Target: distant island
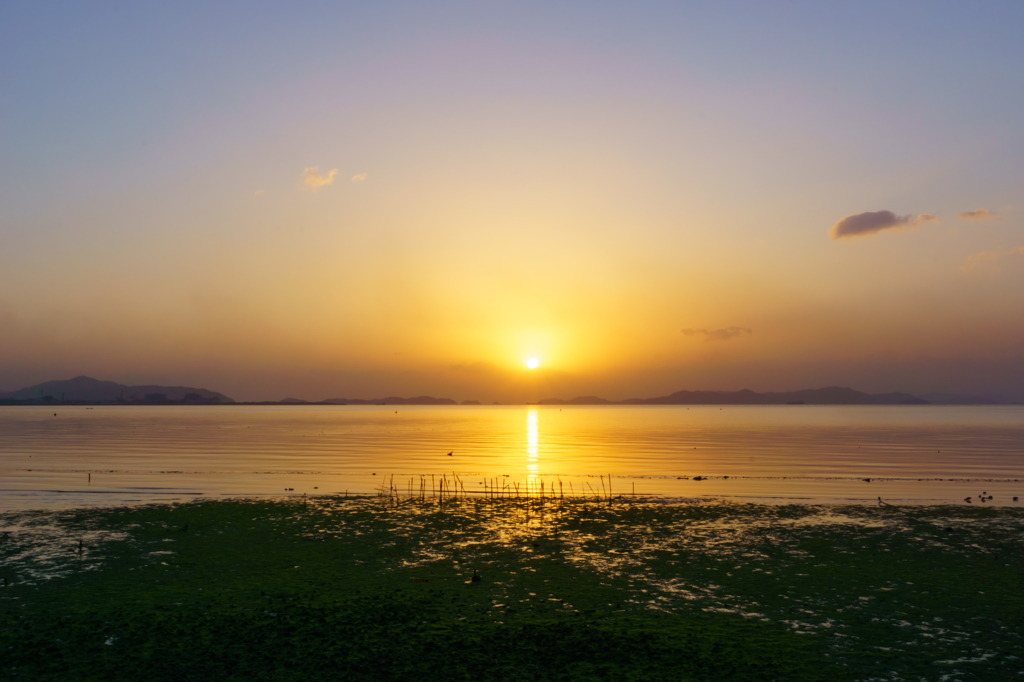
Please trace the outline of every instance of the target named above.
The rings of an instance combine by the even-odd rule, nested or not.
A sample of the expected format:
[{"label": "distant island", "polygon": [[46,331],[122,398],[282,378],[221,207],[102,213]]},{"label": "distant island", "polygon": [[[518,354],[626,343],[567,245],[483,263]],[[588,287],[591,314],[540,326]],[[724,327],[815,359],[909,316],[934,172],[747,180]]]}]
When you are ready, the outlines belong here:
[{"label": "distant island", "polygon": [[327,399],[316,403],[306,403],[310,404],[358,405],[457,405],[457,401],[447,398],[436,398],[429,396],[422,396],[409,398],[393,397],[370,399],[342,398]]},{"label": "distant island", "polygon": [[733,392],[719,391],[679,391],[667,396],[650,398],[633,398],[620,401],[612,401],[593,396],[584,396],[566,400],[554,398],[538,401],[544,405],[589,405],[612,404],[635,405],[774,405],[797,404],[838,405],[903,405],[928,404],[928,400],[906,393],[870,394],[843,387],[822,388],[780,393],[758,393],[747,389]]},{"label": "distant island", "polygon": [[927,394],[920,396],[900,392],[877,394],[871,394],[844,387],[827,387],[816,389],[807,389],[791,392],[759,393],[746,389],[734,392],[718,391],[679,391],[667,396],[651,398],[633,398],[620,401],[613,401],[593,396],[584,396],[566,400],[552,398],[539,401],[543,405],[710,405],[915,405],[934,404],[957,405],[984,405],[1007,404],[1006,402],[984,397],[939,393]]},{"label": "distant island", "polygon": [[[318,401],[286,398],[279,401],[239,402],[223,394],[205,389],[189,387],[150,385],[131,386],[81,376],[68,380],[47,382],[8,393],[0,392],[0,405],[83,404],[194,404],[221,405],[244,404],[321,405],[481,405],[478,400],[464,400],[460,403],[452,399],[423,396],[406,398],[393,396],[373,399],[351,398],[335,398]],[[570,399],[548,398],[530,404],[549,405],[926,405],[988,405],[1015,404],[1011,401],[993,397],[940,393],[929,393],[918,396],[902,392],[871,394],[844,387],[826,387],[789,392],[719,391],[679,391],[663,397],[637,398],[615,401],[593,396],[581,396]]]},{"label": "distant island", "polygon": [[103,381],[84,376],[79,376],[69,380],[51,381],[7,393],[0,393],[0,405],[63,404],[234,404],[234,400],[220,393],[200,388],[177,386],[143,385],[130,386],[108,381]]}]

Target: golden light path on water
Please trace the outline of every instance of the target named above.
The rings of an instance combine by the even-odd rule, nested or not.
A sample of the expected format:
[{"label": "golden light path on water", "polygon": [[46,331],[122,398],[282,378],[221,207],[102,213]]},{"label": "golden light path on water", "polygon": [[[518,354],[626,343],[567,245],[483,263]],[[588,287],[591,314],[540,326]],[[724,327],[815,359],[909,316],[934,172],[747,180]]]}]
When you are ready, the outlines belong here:
[{"label": "golden light path on water", "polygon": [[539,440],[539,436],[538,417],[536,409],[530,409],[527,414],[527,474],[528,490],[533,488],[531,484],[536,481],[539,466],[538,462]]},{"label": "golden light path on water", "polygon": [[1017,504],[1012,497],[1024,498],[1024,407],[1020,406],[514,406],[286,406],[97,406],[21,407],[0,409],[0,508],[44,508],[219,496],[367,494],[386,487],[408,492],[420,489],[420,477],[457,477],[467,494],[552,494],[600,496],[608,493],[676,498],[877,503],[877,499],[923,503],[963,503],[965,497],[994,496],[990,504]]}]

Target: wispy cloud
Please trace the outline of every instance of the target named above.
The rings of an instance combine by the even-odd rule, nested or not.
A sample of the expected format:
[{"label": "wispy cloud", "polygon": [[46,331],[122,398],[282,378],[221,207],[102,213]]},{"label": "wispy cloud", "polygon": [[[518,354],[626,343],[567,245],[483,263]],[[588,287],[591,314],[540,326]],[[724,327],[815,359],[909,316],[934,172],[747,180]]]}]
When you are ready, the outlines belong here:
[{"label": "wispy cloud", "polygon": [[303,170],[302,178],[305,185],[315,190],[323,186],[332,184],[335,176],[339,170],[335,168],[331,170],[325,175],[320,174],[319,167],[308,167]]},{"label": "wispy cloud", "polygon": [[254,192],[254,196],[260,196],[264,194],[265,192],[266,191],[262,189]]},{"label": "wispy cloud", "polygon": [[866,212],[845,217],[833,225],[830,232],[832,239],[840,239],[871,235],[889,229],[912,227],[928,222],[938,222],[937,216],[930,214],[921,214],[916,217],[911,215],[899,216],[888,210]]},{"label": "wispy cloud", "polygon": [[365,181],[367,177],[367,173],[360,173],[351,177],[351,182],[360,182]]},{"label": "wispy cloud", "polygon": [[727,341],[741,336],[752,335],[752,329],[741,327],[732,326],[726,328],[714,330],[686,328],[680,331],[686,336],[703,336],[706,341]]},{"label": "wispy cloud", "polygon": [[985,251],[970,255],[960,267],[961,271],[967,273],[978,271],[988,272],[992,274],[1000,272],[1001,268],[998,261],[1008,256],[1019,255],[1024,255],[1024,247],[1001,251]]},{"label": "wispy cloud", "polygon": [[958,214],[958,218],[966,220],[991,220],[996,221],[1000,219],[999,215],[990,211],[985,208],[979,208],[974,210],[962,212]]}]

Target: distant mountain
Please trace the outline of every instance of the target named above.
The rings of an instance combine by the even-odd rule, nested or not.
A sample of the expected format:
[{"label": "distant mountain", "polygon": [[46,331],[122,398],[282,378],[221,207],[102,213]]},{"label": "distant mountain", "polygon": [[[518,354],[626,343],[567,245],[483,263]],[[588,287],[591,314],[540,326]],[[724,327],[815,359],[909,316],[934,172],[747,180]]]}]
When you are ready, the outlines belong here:
[{"label": "distant mountain", "polygon": [[376,399],[348,399],[344,398],[328,399],[320,402],[331,404],[346,405],[344,404],[361,405],[457,405],[456,401],[448,398],[436,398],[429,396],[422,396],[410,398],[391,397]]},{"label": "distant mountain", "polygon": [[648,405],[755,405],[805,404],[816,405],[903,405],[928,404],[927,400],[905,393],[870,394],[843,387],[828,387],[780,393],[758,393],[748,390],[732,392],[720,391],[679,391],[668,396],[652,398],[634,398],[621,401],[610,401],[592,396],[575,398],[570,400],[550,399],[541,400],[540,404],[556,405],[560,404],[573,405],[619,404]]},{"label": "distant mountain", "polygon": [[555,399],[546,399],[539,401],[539,404],[546,405],[591,405],[612,404],[612,401],[593,396],[583,396],[567,400]]},{"label": "distant mountain", "polygon": [[199,388],[176,386],[144,385],[130,386],[108,381],[103,381],[84,376],[79,376],[69,380],[50,381],[11,392],[0,394],[0,401],[8,403],[17,402],[45,403],[75,402],[98,403],[156,403],[181,402],[202,404],[211,403],[234,403],[234,400],[220,393]]},{"label": "distant mountain", "polygon": [[920,396],[931,404],[946,405],[988,405],[1011,404],[1011,401],[994,397],[945,393],[930,393]]}]

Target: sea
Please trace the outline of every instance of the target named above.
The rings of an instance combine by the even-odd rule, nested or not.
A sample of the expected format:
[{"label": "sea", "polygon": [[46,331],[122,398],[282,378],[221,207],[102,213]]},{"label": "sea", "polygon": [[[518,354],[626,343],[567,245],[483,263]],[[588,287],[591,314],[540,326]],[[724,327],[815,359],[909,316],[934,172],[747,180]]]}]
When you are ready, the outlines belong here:
[{"label": "sea", "polygon": [[536,406],[336,406],[332,405],[98,406],[0,407],[0,511],[124,505],[204,499],[331,495],[410,495],[523,496],[528,495],[647,500],[707,500],[785,504],[962,504],[1015,507],[1024,496],[1024,406]]}]

